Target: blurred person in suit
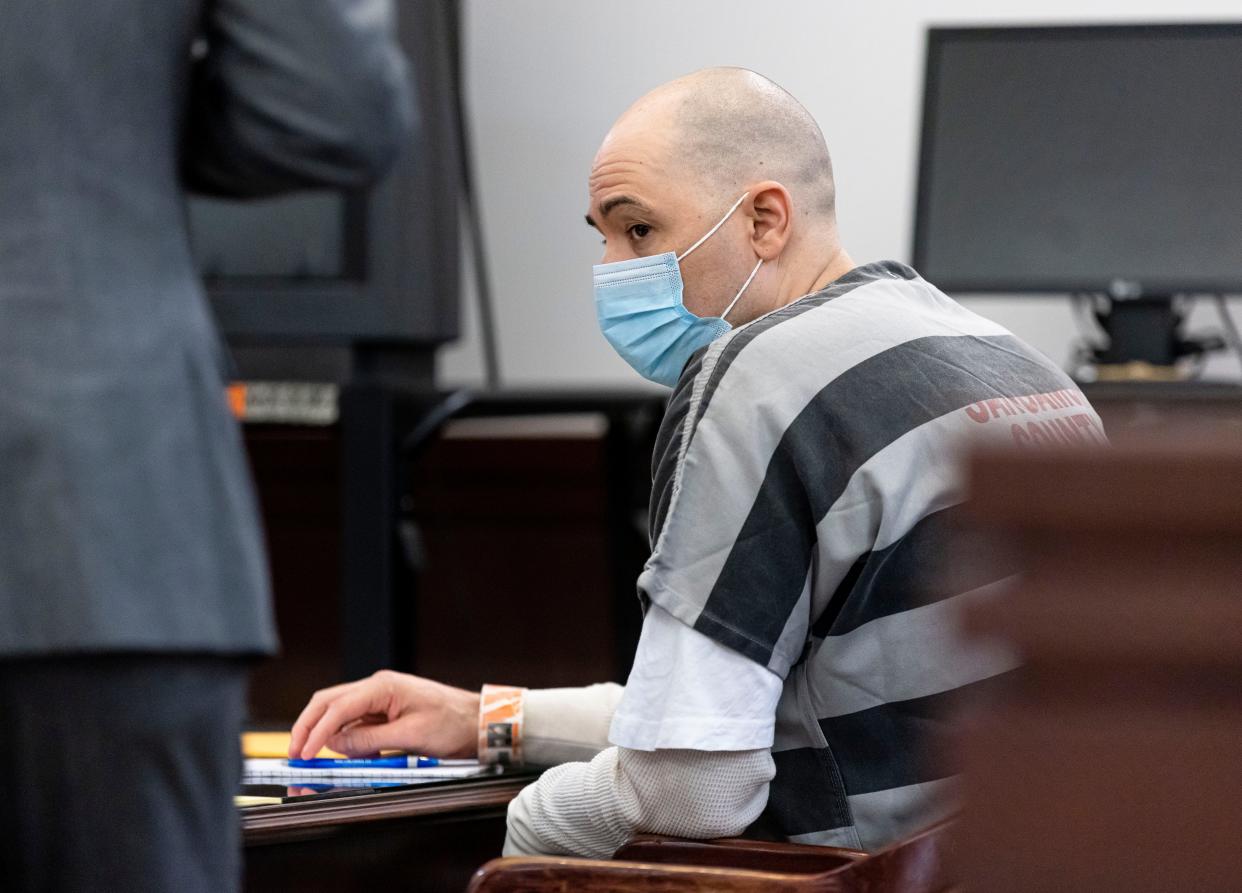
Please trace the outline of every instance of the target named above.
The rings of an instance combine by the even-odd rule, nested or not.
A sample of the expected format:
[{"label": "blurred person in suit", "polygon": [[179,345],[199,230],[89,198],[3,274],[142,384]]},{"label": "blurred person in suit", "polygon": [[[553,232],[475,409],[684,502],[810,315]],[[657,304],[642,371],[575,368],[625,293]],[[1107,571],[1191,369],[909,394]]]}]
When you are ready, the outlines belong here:
[{"label": "blurred person in suit", "polygon": [[277,647],[259,527],[238,430],[226,408],[221,350],[190,255],[184,201],[186,188],[218,196],[257,197],[305,187],[356,187],[377,179],[394,159],[413,125],[413,99],[388,0],[96,0],[90,3],[7,0],[0,11],[0,546],[0,884],[5,890],[229,890],[239,883],[239,826],[231,797],[239,778],[238,734],[244,713],[248,664]]}]

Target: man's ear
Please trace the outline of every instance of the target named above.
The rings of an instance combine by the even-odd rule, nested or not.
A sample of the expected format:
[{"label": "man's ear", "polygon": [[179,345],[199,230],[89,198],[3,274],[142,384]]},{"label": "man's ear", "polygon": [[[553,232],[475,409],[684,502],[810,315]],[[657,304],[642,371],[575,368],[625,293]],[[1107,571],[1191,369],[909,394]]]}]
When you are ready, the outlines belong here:
[{"label": "man's ear", "polygon": [[790,195],[786,188],[777,181],[763,181],[751,187],[746,210],[752,221],[752,244],[757,255],[765,261],[771,262],[781,254],[792,236],[793,205]]}]

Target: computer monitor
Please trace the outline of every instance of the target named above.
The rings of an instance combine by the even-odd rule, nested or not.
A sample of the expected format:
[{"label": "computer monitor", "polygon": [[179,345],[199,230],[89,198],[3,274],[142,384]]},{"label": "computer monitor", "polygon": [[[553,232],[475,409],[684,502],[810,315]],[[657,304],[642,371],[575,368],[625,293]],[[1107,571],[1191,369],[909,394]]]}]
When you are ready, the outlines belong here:
[{"label": "computer monitor", "polygon": [[[418,108],[418,122],[412,138],[385,179],[370,190],[353,192],[310,191],[256,201],[231,201],[191,197],[188,210],[192,249],[204,277],[214,314],[236,356],[269,350],[285,356],[300,349],[351,349],[362,342],[429,353],[458,334],[460,157],[458,41],[456,0],[397,4],[399,36],[408,60]],[[299,361],[281,367],[300,369]]]},{"label": "computer monitor", "polygon": [[1022,293],[1100,292],[1121,300],[1199,292],[1242,292],[1242,24],[997,28],[932,28],[928,36],[913,262],[924,276],[949,292]]}]

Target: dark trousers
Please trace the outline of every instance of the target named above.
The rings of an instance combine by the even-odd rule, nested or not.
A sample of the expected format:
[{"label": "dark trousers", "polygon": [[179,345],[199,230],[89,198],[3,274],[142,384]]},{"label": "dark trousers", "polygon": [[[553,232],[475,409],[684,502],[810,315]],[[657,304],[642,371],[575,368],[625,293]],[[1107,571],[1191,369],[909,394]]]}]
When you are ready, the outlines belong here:
[{"label": "dark trousers", "polygon": [[239,733],[244,714],[248,662],[233,658],[138,655],[0,660],[0,891],[210,891],[216,893],[238,890],[240,879],[239,819],[232,801],[240,776]]}]

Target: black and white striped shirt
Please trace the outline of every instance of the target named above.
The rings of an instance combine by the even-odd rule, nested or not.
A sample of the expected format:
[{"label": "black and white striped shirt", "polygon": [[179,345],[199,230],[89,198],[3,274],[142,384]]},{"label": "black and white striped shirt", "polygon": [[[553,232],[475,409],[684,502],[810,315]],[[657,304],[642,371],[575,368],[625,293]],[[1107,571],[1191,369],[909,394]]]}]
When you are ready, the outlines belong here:
[{"label": "black and white striped shirt", "polygon": [[931,758],[952,706],[1014,668],[1010,655],[962,648],[954,633],[956,614],[967,603],[992,596],[1009,572],[992,561],[944,560],[964,495],[959,463],[963,442],[1104,442],[1099,418],[1064,372],[1002,327],[963,308],[902,264],[883,262],[857,268],[824,289],[733,331],[692,358],[673,393],[656,449],[651,517],[652,554],[639,581],[640,594],[689,626],[785,679],[777,711],[768,817],[794,841],[874,848],[937,818],[952,806],[950,772]]}]

